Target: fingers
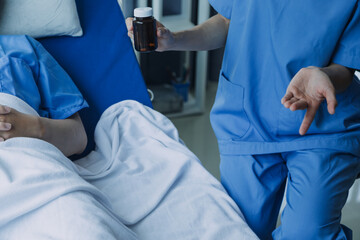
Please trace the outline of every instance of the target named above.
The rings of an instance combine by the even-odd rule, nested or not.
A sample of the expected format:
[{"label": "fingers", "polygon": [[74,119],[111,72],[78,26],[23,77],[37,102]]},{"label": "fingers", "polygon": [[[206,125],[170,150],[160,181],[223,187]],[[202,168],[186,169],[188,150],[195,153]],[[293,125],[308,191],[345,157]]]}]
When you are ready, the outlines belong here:
[{"label": "fingers", "polygon": [[291,105],[300,100],[296,98],[292,98],[288,100],[283,103],[284,107],[289,108],[291,107]]},{"label": "fingers", "polygon": [[158,38],[168,38],[170,33],[170,30],[165,27],[159,27],[157,30],[157,34]]},{"label": "fingers", "polygon": [[281,100],[281,103],[285,105],[285,103],[293,99],[297,99],[297,100],[301,99],[305,99],[305,97],[304,95],[298,88],[294,87],[289,87],[285,95]]},{"label": "fingers", "polygon": [[327,101],[328,107],[327,106],[329,114],[333,115],[334,113],[335,115],[335,110],[337,105],[337,101],[330,101],[332,102]]},{"label": "fingers", "polygon": [[300,99],[297,100],[289,106],[289,108],[291,111],[302,110],[306,109],[308,106],[308,102],[304,100]]},{"label": "fingers", "polygon": [[11,112],[11,108],[7,106],[3,105],[0,105],[0,114],[7,114]]},{"label": "fingers", "polygon": [[299,134],[304,136],[310,127],[315,117],[317,111],[320,105],[321,104],[318,104],[314,105],[309,105],[307,109],[306,113],[299,130]]},{"label": "fingers", "polygon": [[327,107],[329,114],[335,114],[335,109],[337,105],[337,99],[336,101],[335,90],[333,89],[328,89],[324,94],[324,96],[327,102]]},{"label": "fingers", "polygon": [[284,97],[281,99],[281,103],[283,104],[287,101],[288,101],[295,96],[290,92],[289,92],[287,93],[286,93]]},{"label": "fingers", "polygon": [[290,109],[291,111],[302,110],[306,109],[308,106],[308,104],[306,100],[302,99],[300,99],[293,97],[289,99],[288,98],[286,95],[282,100],[282,105],[283,103],[284,107]]},{"label": "fingers", "polygon": [[0,122],[0,131],[7,131],[11,130],[12,126],[10,123],[2,122]]},{"label": "fingers", "polygon": [[133,31],[133,18],[130,17],[126,19],[126,24],[128,31]]},{"label": "fingers", "polygon": [[[169,29],[168,29],[161,23],[157,21],[156,20],[157,34],[158,38],[168,38],[170,33],[171,33]],[[128,36],[133,39],[134,38],[133,25],[133,18],[130,17],[126,19],[126,24],[128,32]]]},{"label": "fingers", "polygon": [[128,36],[133,39],[133,18],[130,18],[130,17],[126,19],[126,24],[128,31]]},{"label": "fingers", "polygon": [[[5,122],[6,120],[5,116],[0,116],[0,131],[3,132],[10,131],[12,127],[13,126],[9,123]],[[11,108],[7,106],[1,105],[0,106],[0,115],[5,115],[10,113],[11,112]],[[5,140],[5,135],[7,134],[2,133],[2,136],[0,136],[0,142],[6,141]]]}]

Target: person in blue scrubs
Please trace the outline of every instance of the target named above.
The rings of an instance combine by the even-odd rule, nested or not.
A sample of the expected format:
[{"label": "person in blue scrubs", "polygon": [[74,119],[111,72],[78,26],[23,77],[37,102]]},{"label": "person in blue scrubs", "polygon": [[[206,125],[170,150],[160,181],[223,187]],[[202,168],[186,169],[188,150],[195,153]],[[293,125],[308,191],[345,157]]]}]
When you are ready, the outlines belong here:
[{"label": "person in blue scrubs", "polygon": [[67,156],[80,153],[85,149],[87,142],[87,137],[81,120],[78,111],[89,106],[71,79],[50,54],[43,48],[41,44],[32,38],[27,36],[12,36],[0,35],[0,94],[8,94],[18,97],[33,108],[39,115],[39,117],[22,113],[0,103],[0,142],[15,137],[29,137],[38,138],[49,142],[56,146]]},{"label": "person in blue scrubs", "polygon": [[[354,75],[354,69],[360,69],[360,5],[358,0],[339,1],[311,0],[280,1],[241,0],[210,0],[210,4],[220,13],[200,25],[188,30],[174,33],[158,22],[159,51],[178,50],[208,50],[226,46],[216,99],[211,114],[211,122],[218,140],[221,159],[220,169],[222,183],[243,212],[249,225],[261,239],[351,239],[351,230],[340,224],[342,209],[346,201],[349,189],[360,172],[360,82]],[[288,180],[286,197],[287,203],[281,217],[281,226],[275,229],[278,214]],[[133,34],[130,17],[127,21],[130,38]]]}]

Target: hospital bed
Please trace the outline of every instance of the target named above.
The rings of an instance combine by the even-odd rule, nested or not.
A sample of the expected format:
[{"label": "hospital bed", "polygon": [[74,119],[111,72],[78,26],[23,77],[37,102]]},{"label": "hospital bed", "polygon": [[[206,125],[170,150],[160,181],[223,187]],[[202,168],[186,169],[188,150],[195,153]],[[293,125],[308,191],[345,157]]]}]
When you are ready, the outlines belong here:
[{"label": "hospital bed", "polygon": [[[71,162],[52,146],[42,141],[26,139],[8,140],[0,146],[0,213],[0,239],[186,239],[222,240],[243,239],[249,240],[257,238],[245,222],[239,209],[226,193],[221,184],[204,169],[198,159],[181,141],[175,128],[167,118],[152,109],[152,105],[130,42],[128,38],[123,16],[116,0],[76,0],[77,8],[84,34],[82,37],[51,37],[38,39],[68,73],[84,95],[90,106],[80,112],[84,124],[88,135],[89,143],[83,155],[74,157]],[[353,208],[359,209],[358,186],[350,194],[351,209],[344,208],[345,215],[353,222],[359,219]]]},{"label": "hospital bed", "polygon": [[[50,37],[38,39],[68,73],[72,78],[88,102],[90,107],[80,112],[84,124],[88,135],[89,143],[84,154],[77,156],[71,161],[52,145],[41,140],[29,138],[12,138],[0,144],[0,239],[152,239],[204,239],[209,240],[258,239],[245,222],[239,209],[227,194],[219,182],[205,170],[195,155],[184,145],[171,121],[161,114],[154,111],[127,33],[123,16],[116,0],[76,0],[77,8],[84,35],[80,37]],[[10,106],[29,114],[34,114],[27,104],[16,99],[6,98]]]},{"label": "hospital bed", "polygon": [[[41,40],[44,45],[56,58],[72,77],[92,107],[81,112],[90,139],[92,139],[95,126],[103,111],[113,104],[123,100],[131,99],[150,107],[152,106],[129,40],[127,34],[121,10],[117,7],[116,0],[77,0],[78,9],[85,34],[82,38],[61,37]],[[242,223],[242,218],[234,217],[234,226],[219,226],[220,230],[214,230],[213,235],[206,235],[208,231],[201,230],[201,224],[193,229],[194,232],[177,239],[250,239],[255,238],[251,233],[246,224]],[[350,192],[348,200],[343,212],[343,223],[354,230],[354,239],[360,239],[360,217],[358,213],[360,209],[360,183],[358,179]],[[179,232],[181,232],[181,226],[187,223],[186,218],[182,224],[181,219],[191,211],[204,225],[205,221],[200,216],[211,210],[211,206],[218,203],[216,197],[213,203],[209,203],[208,208],[186,209],[192,205],[180,204],[174,211],[180,210],[177,216],[178,220]],[[161,214],[161,209],[158,215],[148,217],[149,222],[153,220],[164,227],[158,230],[163,232],[167,227],[171,233],[173,225],[166,226],[167,221]],[[162,239],[158,236],[155,237],[147,232],[150,224],[145,221],[144,226],[134,227],[143,239],[148,233],[148,239]],[[219,187],[217,181],[207,174],[200,165],[198,171],[208,175],[204,178],[210,184],[206,184],[205,188]],[[227,237],[215,235],[221,233],[220,228],[239,229]],[[239,211],[228,199],[223,203],[233,208],[232,214],[238,215]],[[207,217],[211,219],[219,219],[218,224],[222,215],[230,211],[224,210],[223,212]],[[168,235],[164,234],[163,239],[176,239],[173,234]],[[86,155],[94,146],[92,140],[87,148]],[[215,226],[210,219],[208,229]],[[188,197],[180,196],[179,201],[184,200]],[[190,229],[184,227],[183,232]],[[89,67],[93,71],[88,71]]]}]

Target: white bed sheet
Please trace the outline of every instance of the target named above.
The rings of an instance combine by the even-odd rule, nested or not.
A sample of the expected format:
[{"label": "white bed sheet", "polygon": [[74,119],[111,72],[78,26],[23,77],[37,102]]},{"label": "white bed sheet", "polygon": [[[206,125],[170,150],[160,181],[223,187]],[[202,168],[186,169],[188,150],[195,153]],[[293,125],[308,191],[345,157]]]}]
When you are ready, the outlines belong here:
[{"label": "white bed sheet", "polygon": [[74,162],[69,161],[55,146],[40,140],[28,138],[16,138],[0,143],[0,213],[0,239],[136,239],[135,233],[139,239],[159,240],[164,239],[204,239],[209,240],[258,239],[245,222],[237,206],[227,194],[219,182],[205,170],[194,154],[182,143],[173,124],[163,115],[134,101],[125,101],[109,107],[102,116],[95,131],[95,140],[98,147],[86,157]]},{"label": "white bed sheet", "polygon": [[28,138],[14,138],[1,143],[0,144],[0,239],[16,240],[21,239],[85,239],[89,240],[110,239],[136,239],[135,234],[126,227],[111,209],[111,205],[107,198],[98,189],[87,182],[79,176],[77,167],[56,148],[52,145],[40,140]]},{"label": "white bed sheet", "polygon": [[98,148],[86,157],[75,163],[89,171],[81,173],[83,177],[107,195],[113,205],[114,210],[131,229],[138,234],[139,239],[167,239],[194,239],[219,240],[244,239],[249,240],[257,238],[244,221],[241,213],[234,201],[228,196],[220,183],[210,174],[206,171],[197,158],[182,142],[174,125],[163,115],[135,101],[124,101],[109,108],[102,116],[95,131],[95,141]]}]

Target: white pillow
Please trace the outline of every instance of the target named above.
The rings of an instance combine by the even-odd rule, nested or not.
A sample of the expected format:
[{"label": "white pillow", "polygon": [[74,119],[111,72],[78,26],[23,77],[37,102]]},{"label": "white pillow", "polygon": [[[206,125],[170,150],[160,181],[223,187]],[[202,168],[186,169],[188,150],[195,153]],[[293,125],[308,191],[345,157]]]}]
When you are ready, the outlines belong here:
[{"label": "white pillow", "polygon": [[82,36],[82,30],[77,12],[75,0],[0,0],[0,35],[28,35],[35,38],[66,35],[73,36]]}]

